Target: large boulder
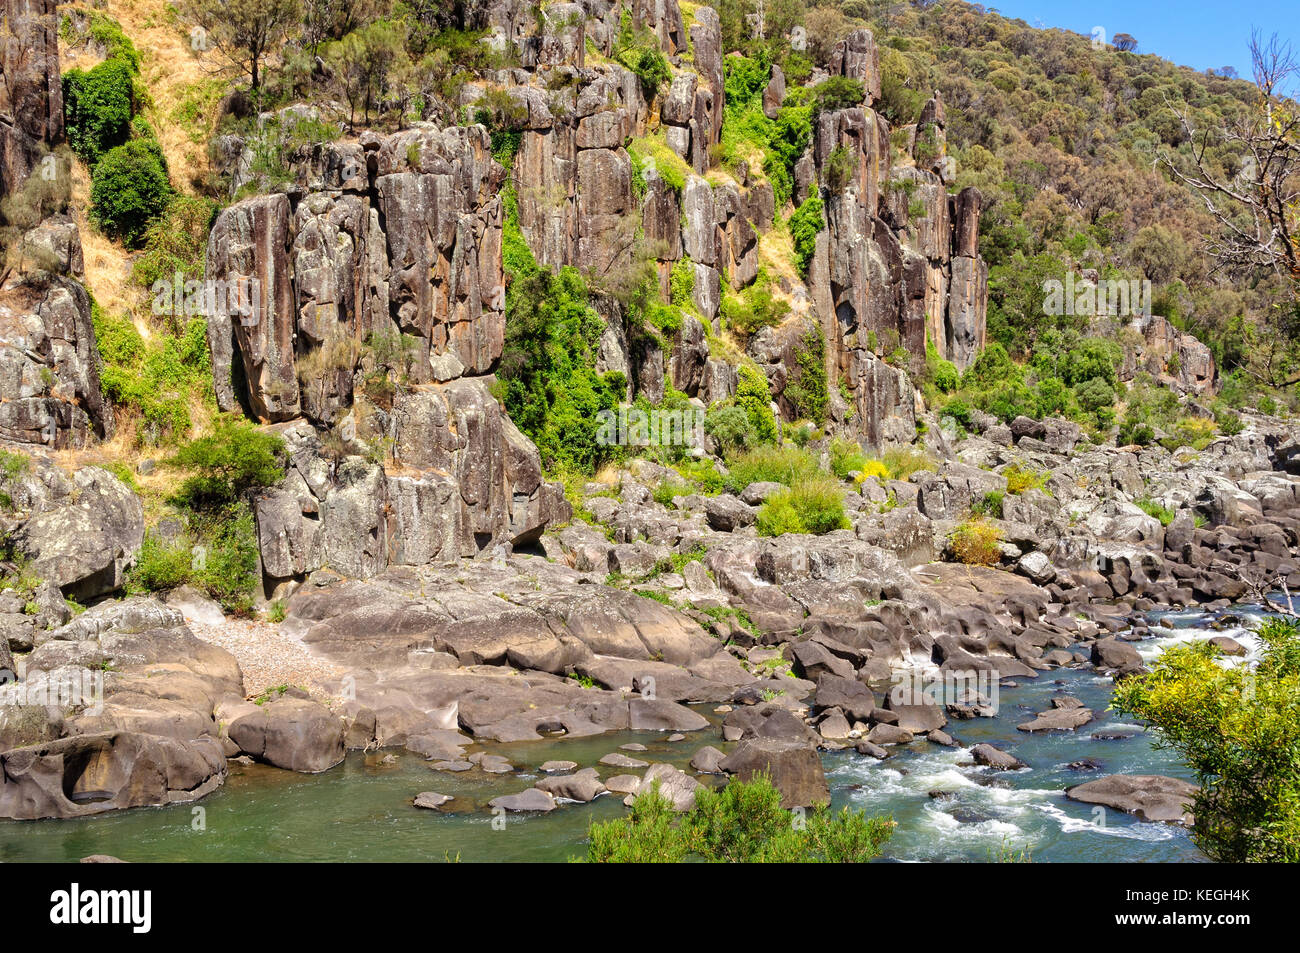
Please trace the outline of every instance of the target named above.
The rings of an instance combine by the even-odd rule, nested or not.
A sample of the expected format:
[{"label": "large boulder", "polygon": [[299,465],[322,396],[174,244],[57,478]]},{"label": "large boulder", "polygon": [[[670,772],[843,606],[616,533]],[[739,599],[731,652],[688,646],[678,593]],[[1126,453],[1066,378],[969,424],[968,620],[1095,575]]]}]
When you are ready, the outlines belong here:
[{"label": "large boulder", "polygon": [[1191,825],[1193,821],[1191,810],[1198,789],[1196,785],[1179,779],[1153,775],[1128,775],[1118,774],[1108,776],[1067,788],[1064,794],[1072,800],[1105,806],[1137,816],[1143,820]]},{"label": "large boulder", "polygon": [[139,498],[123,483],[107,471],[96,467],[85,467],[71,476],[71,492],[49,508],[37,513],[20,526],[13,536],[15,549],[29,559],[32,572],[60,587],[66,596],[83,602],[122,588],[126,569],[138,553],[143,541],[144,529],[143,510]]},{"label": "large boulder", "polygon": [[74,736],[14,749],[0,755],[0,817],[16,819],[63,818],[86,816],[119,809],[162,805],[196,800],[216,789],[226,777],[226,759],[215,737],[184,741],[133,732],[107,732]]},{"label": "large boulder", "polygon": [[344,756],[344,725],[342,720],[318,703],[305,699],[282,697],[259,706],[257,711],[242,715],[228,726],[229,738],[246,754],[280,768],[307,773],[319,773],[341,762]]},{"label": "large boulder", "polygon": [[783,808],[807,807],[828,804],[830,799],[829,789],[821,762],[815,749],[799,743],[768,738],[757,738],[741,742],[719,765],[722,770],[747,782],[759,773],[766,774],[780,793]]}]

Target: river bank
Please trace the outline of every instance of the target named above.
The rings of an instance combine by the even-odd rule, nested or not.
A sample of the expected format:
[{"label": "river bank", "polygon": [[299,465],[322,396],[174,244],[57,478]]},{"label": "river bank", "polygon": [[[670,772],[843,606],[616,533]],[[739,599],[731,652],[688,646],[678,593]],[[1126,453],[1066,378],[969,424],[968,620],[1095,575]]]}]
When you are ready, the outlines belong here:
[{"label": "river bank", "polygon": [[[224,786],[202,802],[63,821],[0,822],[0,858],[6,861],[71,861],[103,852],[136,862],[157,861],[561,861],[584,854],[587,824],[622,815],[622,797],[609,794],[545,814],[511,815],[495,827],[486,805],[491,798],[517,792],[544,776],[537,769],[550,758],[564,758],[588,765],[628,743],[647,746],[636,757],[689,770],[690,757],[705,742],[728,748],[711,729],[681,742],[668,742],[662,732],[616,732],[591,738],[495,745],[490,749],[520,769],[505,775],[430,770],[429,762],[410,752],[353,752],[339,765],[320,775],[293,774],[263,765],[233,765]],[[1102,812],[1064,798],[1063,788],[1102,773],[1188,775],[1173,753],[1152,750],[1149,736],[1106,711],[1111,681],[1086,670],[1060,670],[1053,678],[1002,689],[999,717],[966,721],[951,730],[968,748],[945,748],[924,740],[898,747],[885,762],[862,757],[851,750],[822,755],[834,805],[891,814],[899,824],[883,858],[896,861],[982,861],[1022,855],[1036,862],[1203,862],[1184,827],[1142,821],[1115,811]],[[1250,646],[1250,635],[1233,619],[1249,620],[1258,610],[1187,611],[1153,614],[1155,636],[1135,644],[1146,660],[1177,641],[1226,635]],[[1026,735],[1014,727],[1064,691],[1099,712],[1097,721],[1076,732]],[[969,745],[994,743],[1031,765],[1025,771],[996,773],[967,765]],[[412,796],[430,788],[454,797],[446,812],[413,808]],[[1069,767],[1087,759],[1097,762],[1093,772]],[[694,706],[717,724],[722,719],[707,706]],[[1129,735],[1109,740],[1096,740],[1094,733]]]}]

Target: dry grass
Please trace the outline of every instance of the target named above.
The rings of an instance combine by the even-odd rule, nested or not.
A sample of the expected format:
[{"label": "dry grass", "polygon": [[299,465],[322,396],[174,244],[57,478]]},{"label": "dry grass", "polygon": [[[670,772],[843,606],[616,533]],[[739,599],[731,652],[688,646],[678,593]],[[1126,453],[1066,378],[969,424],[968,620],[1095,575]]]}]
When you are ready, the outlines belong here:
[{"label": "dry grass", "polygon": [[[196,184],[208,174],[206,141],[215,117],[215,102],[203,101],[205,107],[196,112],[208,126],[200,129],[180,119],[181,106],[198,91],[211,92],[214,62],[203,64],[191,48],[188,35],[165,0],[110,0],[100,11],[119,21],[141,55],[141,81],[150,95],[142,114],[154,130],[168,162],[174,188],[193,195]],[[152,336],[145,292],[131,282],[132,253],[99,232],[89,221],[90,177],[86,166],[74,161],[72,176],[72,198],[85,259],[85,284],[100,305],[111,313],[129,313],[142,336],[147,340]],[[99,59],[80,46],[70,49],[60,40],[61,69],[92,68]]]},{"label": "dry grass", "polygon": [[178,110],[186,101],[218,75],[221,65],[214,53],[199,53],[193,50],[187,29],[167,0],[108,0],[103,12],[119,21],[141,55],[141,81],[148,90],[152,101],[142,113],[153,128],[169,164],[173,185],[182,191],[193,194],[196,182],[201,182],[208,173],[206,141],[216,114],[215,107],[198,112],[207,125],[201,141],[196,142],[192,126],[178,117]]},{"label": "dry grass", "polygon": [[796,286],[804,284],[794,263],[794,255],[792,239],[786,227],[774,227],[759,235],[759,264],[775,277],[780,276],[785,277]]},{"label": "dry grass", "polygon": [[131,281],[131,255],[120,244],[109,239],[91,224],[88,215],[90,203],[90,176],[85,166],[80,161],[72,163],[72,206],[80,234],[85,266],[85,284],[101,307],[111,313],[131,313],[135,318],[135,324],[146,339],[150,336],[149,322],[140,320],[139,313],[145,297],[144,291]]}]

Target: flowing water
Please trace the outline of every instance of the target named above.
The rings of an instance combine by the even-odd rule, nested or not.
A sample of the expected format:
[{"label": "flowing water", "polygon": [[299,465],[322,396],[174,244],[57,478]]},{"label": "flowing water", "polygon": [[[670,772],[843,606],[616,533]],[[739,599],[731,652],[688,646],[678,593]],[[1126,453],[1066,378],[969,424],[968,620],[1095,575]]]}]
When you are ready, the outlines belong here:
[{"label": "flowing water", "polygon": [[[533,785],[539,764],[554,757],[590,764],[629,741],[641,742],[649,751],[630,756],[685,765],[696,746],[716,741],[716,735],[672,744],[653,732],[622,732],[592,738],[494,746],[521,771],[510,775],[438,772],[410,753],[351,753],[342,765],[314,777],[258,766],[234,766],[224,787],[198,804],[136,810],[78,820],[0,822],[0,861],[71,861],[92,853],[108,853],[130,861],[561,861],[583,854],[588,823],[622,815],[621,797],[605,796],[588,805],[566,804],[546,815],[513,815],[494,826],[486,801]],[[969,754],[922,741],[895,749],[884,763],[849,751],[823,755],[834,803],[892,815],[898,824],[885,856],[900,861],[984,861],[1022,855],[1034,861],[1191,862],[1204,860],[1182,828],[1141,822],[1129,816],[1066,800],[1064,788],[1111,772],[1191,777],[1173,752],[1152,750],[1149,735],[1108,711],[1110,681],[1086,671],[1056,670],[1001,690],[998,717],[951,722],[946,729],[967,746],[986,741],[1014,754],[1031,767],[1011,773],[968,766]],[[1136,644],[1147,662],[1175,642],[1225,634],[1254,649],[1252,636],[1230,617],[1190,611],[1164,614],[1175,629],[1152,628],[1158,637]],[[1073,732],[1028,735],[1014,727],[1049,706],[1052,694],[1071,693],[1098,714],[1096,720]],[[456,797],[457,812],[443,813],[413,808],[410,798],[427,789]],[[1101,771],[1076,770],[1069,764],[1091,758]],[[1127,737],[1097,741],[1092,734],[1102,731]],[[1253,613],[1232,611],[1247,621]]]}]

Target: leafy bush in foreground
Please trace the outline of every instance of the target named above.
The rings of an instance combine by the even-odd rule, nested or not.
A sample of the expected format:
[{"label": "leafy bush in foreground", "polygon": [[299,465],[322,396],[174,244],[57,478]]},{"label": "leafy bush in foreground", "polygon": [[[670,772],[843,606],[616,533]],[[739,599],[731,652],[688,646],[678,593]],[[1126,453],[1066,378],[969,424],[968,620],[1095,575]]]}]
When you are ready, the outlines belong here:
[{"label": "leafy bush in foreground", "polygon": [[636,798],[629,816],[589,826],[588,863],[677,863],[688,859],[733,863],[801,863],[806,862],[859,863],[875,859],[892,833],[893,823],[889,817],[870,818],[846,807],[836,814],[823,806],[803,815],[781,809],[781,796],[765,775],[759,775],[749,782],[733,781],[721,790],[697,789],[694,809],[678,816],[657,788]]},{"label": "leafy bush in foreground", "polygon": [[1201,789],[1195,799],[1192,838],[1212,859],[1221,862],[1300,862],[1300,704],[1300,622],[1276,617],[1261,621],[1256,631],[1263,648],[1257,665],[1222,666],[1217,648],[1202,640],[1166,649],[1149,673],[1132,676],[1117,683],[1112,705],[1118,712],[1150,721],[1156,731],[1156,747],[1176,749],[1196,774]]}]

